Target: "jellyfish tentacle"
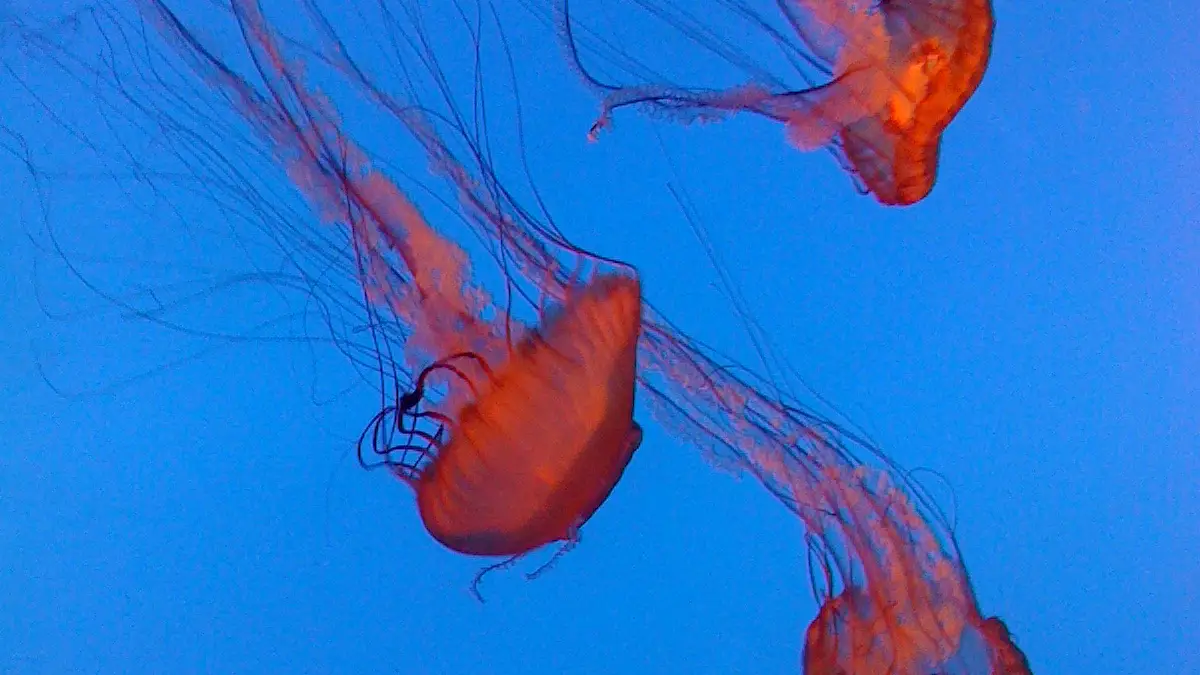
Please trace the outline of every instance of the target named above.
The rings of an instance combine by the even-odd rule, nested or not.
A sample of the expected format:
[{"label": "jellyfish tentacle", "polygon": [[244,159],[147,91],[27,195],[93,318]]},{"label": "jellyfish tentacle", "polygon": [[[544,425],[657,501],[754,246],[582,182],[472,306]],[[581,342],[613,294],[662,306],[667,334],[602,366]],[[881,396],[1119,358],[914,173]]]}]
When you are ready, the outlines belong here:
[{"label": "jellyfish tentacle", "polygon": [[453,421],[449,416],[439,412],[431,410],[425,410],[417,413],[409,412],[408,414],[409,418],[414,420],[419,419],[432,419],[438,421],[441,427],[448,427],[453,426]]},{"label": "jellyfish tentacle", "polygon": [[458,360],[467,359],[473,361],[485,374],[489,379],[493,378],[492,370],[483,357],[475,352],[458,352],[442,358],[432,363],[423,370],[418,377],[413,390],[403,397],[400,404],[403,411],[415,406],[419,400],[423,397],[427,378],[432,374],[438,371],[446,371],[456,376],[471,389],[473,396],[478,397],[479,393],[473,381],[458,367],[453,362]]},{"label": "jellyfish tentacle", "polygon": [[549,559],[533,571],[525,574],[526,579],[531,581],[536,579],[549,570],[564,556],[578,546],[581,540],[580,527],[583,523],[579,523],[572,527],[564,541]]},{"label": "jellyfish tentacle", "polygon": [[480,604],[485,603],[485,600],[479,590],[479,588],[484,577],[493,572],[509,569],[528,554],[521,553],[510,556],[503,560],[494,564],[485,567],[478,571],[474,578],[470,587],[470,592]]},{"label": "jellyfish tentacle", "polygon": [[[453,374],[466,384],[477,397],[478,392],[470,378],[452,362],[457,360],[468,359],[475,362],[489,378],[493,374],[485,359],[474,352],[457,352],[431,363],[419,374],[412,390],[399,395],[396,404],[386,406],[373,416],[359,438],[356,447],[360,466],[369,469],[387,465],[407,481],[419,475],[421,466],[436,457],[442,446],[444,430],[454,425],[452,417],[438,411],[419,409],[425,395],[427,379],[433,372],[444,371]],[[371,437],[370,452],[382,459],[376,462],[367,461],[364,450],[368,433]],[[422,420],[431,420],[439,424],[435,432],[429,432],[417,426]],[[394,430],[406,436],[404,443],[393,444],[391,439]],[[410,453],[416,453],[416,459],[410,459]]]}]

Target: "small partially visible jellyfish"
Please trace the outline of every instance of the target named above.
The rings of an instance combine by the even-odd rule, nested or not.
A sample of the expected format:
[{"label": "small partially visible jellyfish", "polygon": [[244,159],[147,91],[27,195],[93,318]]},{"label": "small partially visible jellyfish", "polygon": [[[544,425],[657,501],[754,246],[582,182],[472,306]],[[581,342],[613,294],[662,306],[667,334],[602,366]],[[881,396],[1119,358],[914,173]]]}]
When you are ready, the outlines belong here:
[{"label": "small partially visible jellyfish", "polygon": [[865,466],[850,468],[831,461],[819,488],[806,487],[799,481],[793,494],[810,536],[814,590],[823,603],[807,630],[802,660],[805,673],[938,673],[944,675],[1029,675],[1029,665],[999,618],[981,616],[961,562],[934,553],[954,546],[938,539],[951,536],[930,526],[927,514],[922,512],[920,494],[895,483],[889,473]]},{"label": "small partially visible jellyfish", "polygon": [[[351,270],[372,311],[388,316],[405,330],[381,334],[380,362],[393,347],[403,352],[404,366],[419,372],[408,387],[380,387],[387,399],[359,445],[366,463],[373,458],[416,487],[424,523],[443,544],[464,552],[504,556],[555,541],[573,542],[579,526],[604,502],[640,442],[641,430],[633,420],[633,385],[660,425],[722,469],[755,478],[804,525],[814,595],[820,607],[807,632],[802,663],[806,674],[1024,675],[1030,668],[1002,621],[981,614],[953,530],[920,486],[869,442],[796,402],[779,379],[763,377],[702,347],[644,300],[631,269],[571,244],[544,209],[523,207],[499,180],[482,126],[485,114],[462,114],[447,87],[423,88],[411,79],[421,69],[439,85],[449,81],[409,4],[380,22],[396,47],[399,96],[368,76],[314,2],[303,4],[318,37],[316,45],[278,38],[253,0],[235,0],[233,9],[258,85],[200,43],[160,0],[147,0],[144,14],[202,79],[251,125],[322,221],[349,229],[355,267]],[[422,214],[399,185],[345,129],[332,99],[309,85],[315,72],[340,78],[391,120],[433,171],[455,195],[454,207],[499,268],[509,302],[498,305],[473,280],[466,253]],[[564,440],[560,465],[546,465],[548,445],[535,435],[550,430]],[[515,306],[536,310],[540,328],[527,328],[510,316]],[[467,22],[477,49],[482,26]],[[287,57],[284,46],[306,56],[304,62]]]},{"label": "small partially visible jellyfish", "polygon": [[[947,655],[923,634],[925,626],[906,624],[909,619],[878,611],[880,607],[849,591],[834,600],[826,603],[807,631],[803,657],[804,672],[816,674],[835,673],[936,673],[940,675],[971,675],[985,673],[1000,675],[1029,675],[1031,671],[1026,657],[1012,642],[1002,621],[994,617],[965,626],[961,631],[955,650]],[[943,653],[940,660],[929,657],[922,648]]]},{"label": "small partially visible jellyfish", "polygon": [[[789,139],[797,148],[807,151],[829,146],[864,189],[885,205],[911,205],[925,198],[936,183],[942,134],[980,85],[990,56],[994,27],[991,0],[880,0],[871,3],[848,0],[777,0],[778,9],[802,45],[790,48],[815,73],[827,76],[826,81],[800,89],[786,89],[776,79],[754,80],[730,89],[697,89],[664,84],[614,85],[603,82],[585,68],[576,38],[568,0],[558,0],[558,20],[568,56],[586,83],[603,97],[602,113],[590,132],[591,139],[611,123],[613,111],[628,106],[652,107],[685,119],[745,111],[784,123]],[[783,41],[781,30],[743,3],[725,2],[775,42]]]}]

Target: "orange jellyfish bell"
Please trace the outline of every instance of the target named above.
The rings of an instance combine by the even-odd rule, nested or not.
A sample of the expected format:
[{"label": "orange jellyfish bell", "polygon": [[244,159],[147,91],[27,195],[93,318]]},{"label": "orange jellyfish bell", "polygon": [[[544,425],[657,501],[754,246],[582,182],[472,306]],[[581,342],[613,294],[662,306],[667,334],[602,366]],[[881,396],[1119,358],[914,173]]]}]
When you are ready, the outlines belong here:
[{"label": "orange jellyfish bell", "polygon": [[803,672],[807,675],[822,675],[830,673],[893,673],[897,675],[926,675],[930,673],[943,673],[947,675],[1032,675],[1027,658],[1014,643],[1004,623],[996,617],[985,619],[976,616],[970,624],[955,632],[954,651],[939,657],[939,643],[946,643],[945,626],[932,617],[924,623],[891,622],[871,609],[873,602],[854,588],[826,601],[807,631],[803,657]]},{"label": "orange jellyfish bell", "polygon": [[[799,0],[794,3],[807,8],[819,26],[843,37],[833,82],[795,95],[799,99],[783,105],[802,104],[780,114],[786,119],[791,140],[801,148],[812,149],[838,138],[836,145],[866,189],[887,205],[910,205],[928,196],[936,180],[942,133],[980,85],[989,59],[994,29],[994,19],[990,0],[880,0],[876,9],[851,11],[830,7],[832,0]],[[815,36],[804,36],[809,43],[818,42]]]},{"label": "orange jellyfish bell", "polygon": [[555,541],[574,539],[576,531],[607,499],[641,441],[642,431],[633,420],[636,351],[641,319],[640,286],[634,278],[603,275],[566,302],[559,313],[515,347],[509,359],[477,387],[476,398],[448,417],[450,438],[410,481],[415,486],[421,518],[430,534],[446,547],[464,554],[487,556],[519,555]]},{"label": "orange jellyfish bell", "polygon": [[1030,675],[1027,660],[999,618],[982,618],[950,528],[931,511],[927,498],[902,476],[898,481],[889,470],[839,461],[849,456],[832,447],[816,447],[825,467],[810,484],[803,477],[792,487],[811,532],[814,590],[822,606],[806,632],[803,660],[804,675],[839,673],[905,675]]}]

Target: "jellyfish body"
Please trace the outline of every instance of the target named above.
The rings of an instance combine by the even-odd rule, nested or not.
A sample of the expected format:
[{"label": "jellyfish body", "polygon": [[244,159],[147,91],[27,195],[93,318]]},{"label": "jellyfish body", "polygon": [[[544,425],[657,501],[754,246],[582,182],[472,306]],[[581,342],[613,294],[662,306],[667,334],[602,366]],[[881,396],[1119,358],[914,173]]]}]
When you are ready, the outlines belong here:
[{"label": "jellyfish body", "polygon": [[1002,621],[995,616],[967,626],[956,637],[956,649],[940,659],[930,657],[935,653],[924,633],[930,627],[888,622],[861,593],[850,590],[826,602],[807,630],[802,660],[804,673],[812,675],[835,673],[886,673],[894,675],[1030,675],[1031,671],[1026,657],[1013,643]]},{"label": "jellyfish body", "polygon": [[757,82],[726,90],[696,90],[670,86],[614,86],[600,82],[583,68],[573,36],[567,0],[560,0],[559,15],[570,58],[587,83],[604,96],[603,111],[592,133],[606,126],[614,109],[631,105],[649,105],[694,117],[745,111],[775,119],[785,124],[790,142],[803,151],[829,146],[864,189],[885,205],[912,205],[928,195],[936,181],[942,133],[980,85],[990,56],[994,22],[990,0],[883,0],[877,3],[854,3],[843,0],[781,0],[778,4],[792,29],[808,49],[807,59],[833,75],[831,80],[819,86],[789,91]]},{"label": "jellyfish body", "polygon": [[[166,6],[155,1],[152,15],[223,89],[235,94],[244,115],[261,129],[298,188],[327,220],[350,228],[364,294],[376,308],[388,312],[409,330],[403,349],[414,360],[429,352],[465,357],[476,363],[477,378],[445,359],[422,371],[415,390],[376,414],[359,440],[359,460],[367,438],[381,463],[415,488],[420,515],[430,535],[453,551],[478,556],[518,556],[555,541],[571,539],[611,493],[641,441],[642,431],[633,420],[636,357],[641,319],[640,285],[634,275],[599,275],[582,289],[564,283],[544,291],[547,297],[564,301],[561,309],[545,317],[544,324],[509,349],[511,310],[498,313],[482,289],[471,285],[467,255],[432,226],[402,191],[341,131],[329,100],[306,87],[255,2],[234,2],[233,10],[255,53],[263,86],[234,74],[204,48]],[[426,378],[437,370],[453,372],[472,395],[450,394],[425,412],[415,410],[425,394]],[[414,425],[422,419],[440,423],[436,433],[423,432]],[[430,132],[414,116],[413,133]],[[397,432],[408,442],[391,444]]]},{"label": "jellyfish body", "polygon": [[929,512],[922,493],[896,481],[888,472],[861,466],[850,468],[834,448],[825,448],[819,482],[812,486],[794,471],[790,476],[799,512],[810,534],[810,550],[822,575],[815,576],[814,591],[822,605],[807,630],[802,662],[805,674],[856,673],[899,675],[1029,675],[1028,663],[1000,619],[980,616],[965,568],[955,554],[953,533]]},{"label": "jellyfish body", "polygon": [[[814,149],[838,139],[840,151],[867,188],[882,204],[911,205],[928,195],[936,181],[942,133],[980,85],[989,58],[994,27],[990,0],[892,0],[883,2],[871,13],[861,10],[842,19],[813,10],[814,15],[824,19],[829,30],[842,34],[844,42],[833,83],[804,92],[783,95],[768,103],[786,120],[790,140],[800,149]],[[794,4],[820,6],[824,0],[806,0]]]},{"label": "jellyfish body", "polygon": [[420,513],[428,532],[443,545],[460,553],[484,556],[518,555],[558,540],[569,540],[609,496],[641,441],[642,431],[633,420],[636,350],[640,321],[640,292],[636,279],[608,275],[598,279],[573,298],[542,329],[523,340],[475,400],[458,410],[450,439],[422,469],[415,482]]}]

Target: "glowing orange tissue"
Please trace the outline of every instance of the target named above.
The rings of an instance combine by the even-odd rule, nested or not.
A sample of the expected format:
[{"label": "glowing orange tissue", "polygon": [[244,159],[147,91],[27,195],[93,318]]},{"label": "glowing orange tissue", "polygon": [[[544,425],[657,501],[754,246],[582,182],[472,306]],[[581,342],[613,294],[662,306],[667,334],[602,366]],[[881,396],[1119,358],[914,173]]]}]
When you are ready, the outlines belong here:
[{"label": "glowing orange tissue", "polygon": [[[559,22],[569,58],[585,82],[603,98],[601,115],[592,128],[592,137],[611,124],[612,111],[628,106],[641,106],[688,122],[739,112],[752,113],[784,123],[790,141],[802,151],[828,147],[864,189],[885,205],[910,205],[928,196],[936,180],[942,133],[981,84],[990,56],[994,27],[991,0],[879,0],[870,3],[845,0],[779,0],[775,3],[800,44],[790,47],[826,81],[818,85],[789,90],[776,78],[755,70],[751,82],[725,89],[690,88],[668,84],[614,85],[602,82],[584,68],[575,40],[568,0],[559,0]],[[783,34],[755,10],[739,6],[739,14],[778,43]]]},{"label": "glowing orange tissue", "polygon": [[[483,556],[516,556],[556,541],[570,541],[610,494],[641,441],[642,431],[633,419],[637,343],[641,321],[640,288],[635,278],[603,275],[568,300],[560,312],[514,347],[507,361],[494,371],[475,354],[457,354],[430,365],[417,380],[417,389],[372,422],[376,440],[391,435],[381,426],[394,422],[411,441],[396,445],[385,443],[375,448],[395,473],[415,488],[422,521],[431,535],[445,546],[460,553]],[[427,376],[439,370],[451,373],[473,393],[452,414],[418,409]],[[421,432],[404,420],[432,419],[441,427],[436,433]]]},{"label": "glowing orange tissue", "polygon": [[990,0],[882,0],[876,10],[855,12],[839,17],[825,9],[832,2],[793,0],[796,6],[810,6],[813,16],[830,31],[840,34],[843,40],[833,80],[829,85],[788,95],[797,98],[779,106],[779,113],[785,118],[791,140],[802,149],[818,148],[836,139],[841,152],[868,189],[883,204],[912,205],[929,194],[936,180],[942,132],[980,85],[989,58],[994,27]]}]

